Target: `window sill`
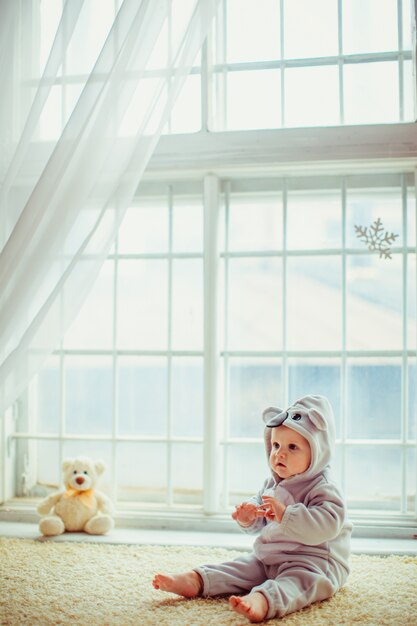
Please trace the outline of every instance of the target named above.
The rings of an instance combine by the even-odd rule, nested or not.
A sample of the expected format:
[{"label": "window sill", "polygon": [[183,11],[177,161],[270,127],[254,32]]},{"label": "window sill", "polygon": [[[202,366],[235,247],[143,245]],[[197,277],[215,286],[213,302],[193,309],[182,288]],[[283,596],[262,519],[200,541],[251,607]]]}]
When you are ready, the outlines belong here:
[{"label": "window sill", "polygon": [[263,176],[268,169],[272,175],[279,173],[292,175],[296,170],[305,172],[306,163],[310,174],[315,169],[330,171],[362,171],[372,163],[372,167],[387,168],[397,167],[414,169],[416,163],[417,145],[416,123],[412,122],[348,126],[291,128],[281,129],[192,133],[178,135],[162,136],[147,168],[145,180],[160,179],[162,175],[173,176],[183,170],[200,177],[205,172],[210,171],[222,177],[233,175],[238,171],[243,174],[247,168],[253,173],[254,169],[261,169]]},{"label": "window sill", "polygon": [[[69,533],[55,537],[53,541],[75,541],[116,544],[174,545],[218,547],[240,550],[250,550],[254,537],[239,533],[170,530],[164,529],[144,529],[119,527],[112,530],[108,535],[96,536],[80,533]],[[411,539],[385,538],[358,538],[352,537],[352,554],[385,555],[391,554],[402,555],[417,555],[417,540]],[[0,521],[0,537],[9,537],[28,539],[38,539],[40,535],[37,524],[32,523]]]}]

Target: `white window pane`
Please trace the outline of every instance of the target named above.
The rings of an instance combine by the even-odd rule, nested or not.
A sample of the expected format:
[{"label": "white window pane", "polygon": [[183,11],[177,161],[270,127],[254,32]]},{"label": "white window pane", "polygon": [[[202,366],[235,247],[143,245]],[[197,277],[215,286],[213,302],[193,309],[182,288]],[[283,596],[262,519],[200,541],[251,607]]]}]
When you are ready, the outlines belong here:
[{"label": "white window pane", "polygon": [[124,261],[120,260],[118,267],[119,273],[117,339],[119,348],[130,349],[152,350],[166,349],[167,342],[168,287],[167,289],[168,269],[167,262],[163,260],[134,260]]},{"label": "white window pane", "polygon": [[341,367],[339,359],[313,358],[315,359],[288,359],[288,372],[289,398],[291,403],[304,396],[311,393],[314,389],[314,393],[326,396],[329,400],[332,406],[335,416],[337,436],[340,436],[341,389]]},{"label": "white window pane", "polygon": [[189,23],[196,5],[196,0],[172,0],[171,11],[171,44],[174,55],[179,48],[188,28]]},{"label": "white window pane", "polygon": [[167,362],[165,357],[119,357],[118,362],[118,434],[123,435],[157,435],[162,436],[166,434],[167,426]]},{"label": "white window pane", "polygon": [[173,104],[169,119],[163,130],[163,134],[176,133],[190,133],[199,131],[201,128],[201,79],[200,75],[193,75],[189,74],[185,79],[177,95]]},{"label": "white window pane", "polygon": [[407,478],[406,482],[407,504],[407,511],[414,514],[415,510],[416,492],[416,452],[415,448],[411,448],[407,450]]},{"label": "white window pane", "polygon": [[378,359],[365,358],[348,360],[347,375],[347,408],[348,438],[379,439],[400,438],[401,432],[401,361],[397,359]]},{"label": "white window pane", "polygon": [[202,358],[198,357],[173,357],[172,362],[171,385],[171,396],[172,428],[174,436],[203,436],[204,379],[203,364]]},{"label": "white window pane", "polygon": [[229,218],[229,241],[228,246],[230,251],[265,251],[278,250],[282,248],[283,221],[282,202],[281,195],[268,195],[259,193],[253,196],[249,195],[241,196],[233,194],[230,199]]},{"label": "white window pane", "polygon": [[120,254],[136,253],[163,252],[168,252],[168,211],[167,202],[163,200],[140,200],[140,205],[128,208],[125,215],[118,234],[118,250]]},{"label": "white window pane", "polygon": [[415,191],[413,187],[408,187],[407,190],[407,246],[416,246],[416,204]]},{"label": "white window pane", "polygon": [[172,456],[171,477],[174,494],[174,501],[177,504],[190,505],[202,504],[203,496],[203,459],[204,457],[202,444],[181,444],[177,443],[172,445]]},{"label": "white window pane", "polygon": [[234,350],[273,350],[282,348],[282,259],[265,258],[263,259],[230,259],[229,264],[229,306],[228,329],[229,337],[228,348]]},{"label": "white window pane", "polygon": [[199,75],[189,75],[186,79],[176,100],[171,115],[171,133],[185,133],[196,132],[201,129],[201,80]]},{"label": "white window pane", "polygon": [[[39,75],[43,74],[46,65],[62,14],[62,0],[41,0],[40,5],[39,20],[40,18],[39,31],[40,59],[40,70]],[[62,73],[60,68],[59,73]]]},{"label": "white window pane", "polygon": [[154,45],[148,61],[146,65],[146,70],[156,70],[167,69],[169,58],[169,37],[168,20],[167,18],[161,28],[157,39]]},{"label": "white window pane", "polygon": [[172,262],[172,345],[173,349],[190,350],[201,350],[203,346],[203,261],[199,259],[177,259]]},{"label": "white window pane", "polygon": [[416,302],[417,298],[416,289],[417,282],[416,277],[416,254],[408,254],[407,273],[407,348],[414,350],[417,344]]},{"label": "white window pane", "polygon": [[404,61],[403,66],[403,93],[404,121],[416,121],[415,91],[415,82],[413,74],[413,66],[412,61]]},{"label": "white window pane", "polygon": [[64,337],[64,347],[67,349],[108,349],[112,347],[113,327],[113,295],[114,265],[113,261],[106,261],[103,266],[89,294],[77,316]]},{"label": "white window pane", "polygon": [[237,129],[274,128],[281,126],[280,70],[258,70],[256,71],[246,71],[230,72],[227,76],[227,130]]},{"label": "white window pane", "polygon": [[412,30],[411,21],[412,15],[411,0],[402,0],[402,31],[403,45],[403,49],[408,50],[412,49]]},{"label": "white window pane", "polygon": [[58,356],[51,355],[35,379],[30,388],[30,399],[36,413],[36,431],[42,433],[58,433],[60,429],[60,408],[61,398],[60,375],[60,360]]},{"label": "white window pane", "polygon": [[400,447],[382,446],[360,446],[356,447],[348,447],[346,454],[347,458],[346,477],[346,494],[348,501],[348,506],[353,509],[363,509],[371,511],[376,509],[390,511],[399,511],[401,498],[401,451]]},{"label": "white window pane", "polygon": [[330,56],[338,55],[338,4],[337,0],[299,0],[284,0],[284,23],[285,31],[284,40],[285,58],[300,58]]},{"label": "white window pane", "polygon": [[65,125],[72,114],[84,87],[84,83],[79,83],[77,84],[69,84],[65,86],[64,93],[65,97],[64,125]]},{"label": "white window pane", "polygon": [[173,252],[203,252],[203,208],[201,198],[174,197],[173,210],[172,245]]},{"label": "white window pane", "polygon": [[378,254],[370,253],[363,256],[349,256],[347,260],[347,304],[346,309],[347,347],[352,350],[375,350],[402,349],[402,258],[398,255],[393,255],[392,259],[380,259]]},{"label": "white window pane", "polygon": [[397,0],[384,0],[383,4],[380,0],[343,0],[343,54],[350,54],[371,52],[390,51],[398,49],[397,26]]},{"label": "white window pane", "polygon": [[341,281],[341,261],[339,257],[313,257],[289,258],[287,262],[288,271],[287,292],[287,345],[290,350],[331,350],[340,349],[342,338],[342,304]]},{"label": "white window pane", "polygon": [[[258,492],[270,471],[264,444],[263,442],[258,445],[256,444],[250,445],[240,444],[228,446],[226,452],[227,473],[229,486],[229,504],[234,505],[239,504],[244,500]],[[263,427],[262,420],[260,420],[259,429],[259,437],[263,437]]]},{"label": "white window pane", "polygon": [[91,72],[96,61],[101,51],[114,20],[115,13],[114,0],[88,0],[83,2],[80,16],[77,22],[70,42],[66,61],[68,74],[87,74]]},{"label": "white window pane", "polygon": [[55,441],[40,441],[31,442],[31,451],[36,459],[36,486],[33,491],[33,495],[41,495],[45,496],[54,491],[62,485],[62,472],[61,467],[59,443]]},{"label": "white window pane", "polygon": [[372,189],[364,189],[360,190],[349,188],[349,178],[346,199],[347,227],[346,239],[347,246],[362,250],[367,248],[362,238],[358,238],[355,226],[360,226],[369,230],[378,218],[380,217],[384,231],[398,235],[398,236],[391,245],[397,247],[402,245],[402,201],[400,188]]},{"label": "white window pane", "polygon": [[332,191],[319,191],[309,190],[305,192],[299,192],[289,191],[287,205],[287,248],[292,249],[325,249],[341,247],[341,220],[342,216],[341,193]]},{"label": "white window pane", "polygon": [[282,368],[281,361],[277,359],[230,358],[229,363],[229,429],[231,437],[258,437],[262,435],[263,423],[261,417],[263,411],[267,406],[276,405],[283,394],[282,383]]},{"label": "white window pane", "polygon": [[63,124],[62,97],[62,87],[57,85],[51,87],[49,94],[39,118],[39,139],[42,141],[49,141],[56,140],[61,133]]},{"label": "white window pane", "polygon": [[417,430],[417,358],[410,358],[408,362],[408,438],[415,442]]},{"label": "white window pane", "polygon": [[117,447],[117,465],[118,495],[120,501],[126,501],[144,503],[160,503],[166,501],[167,463],[167,445],[163,443],[151,442],[142,443],[136,442],[119,443]]},{"label": "white window pane", "polygon": [[345,100],[344,104],[345,124],[371,124],[393,122],[399,121],[399,97],[398,66],[397,62],[376,62],[372,63],[350,64],[344,66],[344,94]]},{"label": "white window pane", "polygon": [[279,2],[275,0],[259,0],[255,3],[251,0],[227,0],[227,62],[232,63],[236,62],[274,60],[280,58],[280,25]]},{"label": "white window pane", "polygon": [[142,77],[139,82],[135,78],[135,87],[128,106],[124,113],[120,123],[119,132],[121,136],[134,136],[140,133],[147,135],[154,133],[159,126],[163,108],[165,106],[167,97],[166,78],[144,78]]},{"label": "white window pane", "polygon": [[73,434],[110,434],[112,429],[112,401],[113,397],[112,370],[112,357],[90,356],[76,357],[68,356],[65,360],[64,369],[65,391],[65,432]]},{"label": "white window pane", "polygon": [[318,67],[289,68],[285,70],[285,126],[323,126],[336,125],[340,123],[339,89],[338,66],[321,66]]}]

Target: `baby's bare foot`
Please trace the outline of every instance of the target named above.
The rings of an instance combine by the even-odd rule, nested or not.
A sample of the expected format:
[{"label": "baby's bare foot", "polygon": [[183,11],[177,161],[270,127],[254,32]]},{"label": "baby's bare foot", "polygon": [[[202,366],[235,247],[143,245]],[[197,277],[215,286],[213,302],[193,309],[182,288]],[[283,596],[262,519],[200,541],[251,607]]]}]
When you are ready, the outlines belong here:
[{"label": "baby's bare foot", "polygon": [[159,589],[163,591],[175,593],[184,597],[191,598],[201,594],[203,585],[200,577],[194,570],[183,574],[171,575],[156,574],[152,582],[154,588]]},{"label": "baby's bare foot", "polygon": [[268,604],[264,594],[257,592],[255,592],[242,597],[236,596],[232,596],[229,598],[229,602],[232,609],[248,618],[252,622],[260,622],[264,620],[268,612]]}]

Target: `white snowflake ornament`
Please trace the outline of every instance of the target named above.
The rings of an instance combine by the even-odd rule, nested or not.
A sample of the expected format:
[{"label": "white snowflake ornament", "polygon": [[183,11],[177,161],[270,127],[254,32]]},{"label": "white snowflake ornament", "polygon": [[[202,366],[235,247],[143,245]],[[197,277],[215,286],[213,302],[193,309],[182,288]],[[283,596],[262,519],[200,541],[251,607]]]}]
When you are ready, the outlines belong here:
[{"label": "white snowflake ornament", "polygon": [[370,251],[378,251],[380,254],[380,258],[392,258],[391,255],[390,244],[392,244],[399,235],[385,231],[380,218],[377,218],[370,227],[365,227],[354,225],[357,237],[363,241]]}]

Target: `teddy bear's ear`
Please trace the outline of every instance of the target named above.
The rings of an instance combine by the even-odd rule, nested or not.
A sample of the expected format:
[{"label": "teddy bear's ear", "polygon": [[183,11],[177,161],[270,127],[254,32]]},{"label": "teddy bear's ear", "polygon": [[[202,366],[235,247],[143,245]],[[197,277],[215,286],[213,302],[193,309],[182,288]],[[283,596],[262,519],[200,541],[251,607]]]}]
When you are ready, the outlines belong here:
[{"label": "teddy bear's ear", "polygon": [[308,415],[313,424],[320,430],[327,430],[327,424],[324,418],[320,412],[313,408],[308,411]]},{"label": "teddy bear's ear", "polygon": [[103,460],[99,460],[94,463],[94,465],[95,469],[98,475],[101,475],[106,469],[106,465]]},{"label": "teddy bear's ear", "polygon": [[74,459],[70,458],[68,458],[64,460],[62,464],[62,470],[65,471],[70,468],[73,464],[74,463]]}]

